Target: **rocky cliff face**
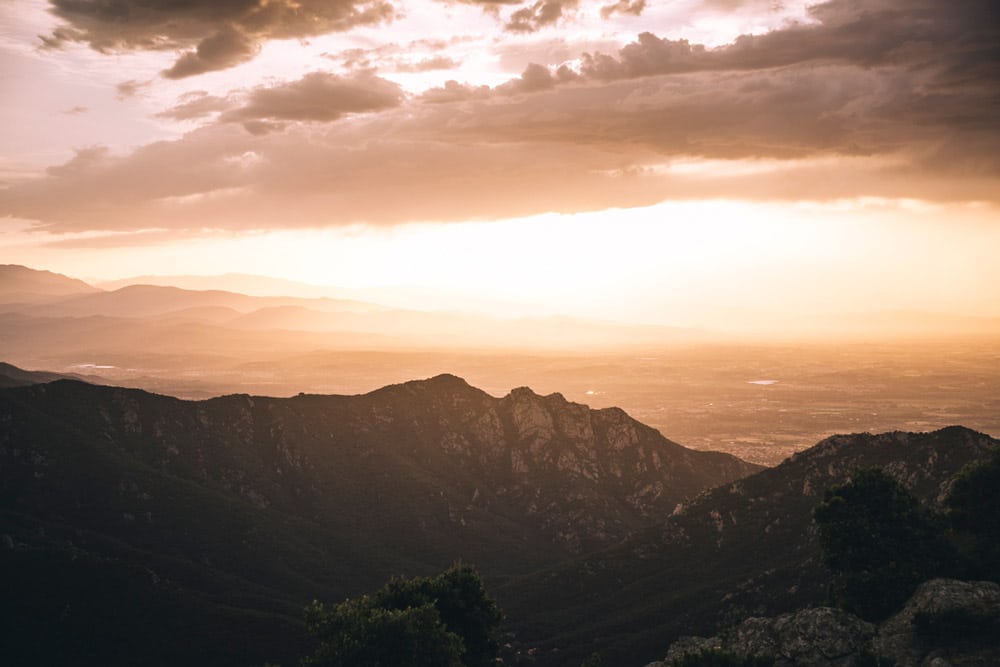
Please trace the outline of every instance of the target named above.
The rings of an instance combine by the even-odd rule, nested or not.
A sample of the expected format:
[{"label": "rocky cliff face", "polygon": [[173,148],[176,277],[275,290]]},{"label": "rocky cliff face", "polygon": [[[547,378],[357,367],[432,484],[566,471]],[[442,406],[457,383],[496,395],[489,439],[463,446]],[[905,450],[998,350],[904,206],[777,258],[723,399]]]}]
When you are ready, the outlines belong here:
[{"label": "rocky cliff face", "polygon": [[[559,595],[563,617],[579,630],[562,643],[585,642],[597,635],[610,637],[601,649],[606,661],[616,664],[637,664],[656,656],[666,642],[681,635],[703,634],[752,616],[770,616],[824,603],[829,578],[823,566],[812,512],[828,486],[846,481],[856,468],[882,467],[901,480],[925,502],[938,503],[945,497],[955,475],[966,463],[983,458],[1000,444],[996,440],[965,428],[953,427],[930,433],[861,434],[832,437],[770,469],[704,492],[680,507],[654,530],[635,535],[619,548],[569,564],[519,583],[516,598],[526,600],[514,611],[525,614],[525,633],[545,625],[544,610],[548,601]],[[584,649],[579,656],[551,658],[554,664],[573,665],[588,654]],[[627,637],[615,632],[627,625],[633,630]]]},{"label": "rocky cliff face", "polygon": [[[595,411],[553,395],[542,397],[523,387],[498,400],[452,376],[441,377],[389,387],[364,396],[301,396],[290,399],[232,396],[201,402],[186,402],[130,390],[63,383],[26,388],[3,403],[0,419],[21,423],[29,407],[115,453],[131,456],[156,470],[218,487],[262,507],[292,508],[300,504],[327,505],[332,498],[355,507],[359,501],[351,491],[363,484],[362,497],[375,500],[367,512],[378,512],[379,499],[408,488],[419,495],[420,520],[459,526],[486,522],[494,509],[573,551],[618,542],[652,517],[668,515],[680,501],[708,488],[760,469],[728,455],[689,451],[614,409]],[[59,464],[60,445],[8,430],[0,436],[0,456],[20,465],[22,476],[5,479],[11,493],[31,495],[33,489],[44,486],[45,467]],[[121,479],[114,486],[135,487],[135,480]],[[440,502],[425,504],[427,495],[439,494]],[[46,460],[45,464],[26,464],[29,459]]]},{"label": "rocky cliff face", "polygon": [[874,663],[874,657],[897,667],[956,667],[960,665],[986,666],[1000,664],[1000,641],[996,633],[1000,628],[1000,586],[992,582],[968,582],[946,579],[936,579],[923,583],[900,611],[877,627],[841,610],[823,607],[811,608],[770,618],[749,618],[720,636],[710,638],[685,637],[672,644],[664,661],[651,663],[645,667],[667,667],[676,659],[708,649],[720,649],[739,655],[771,656],[775,659],[775,667],[848,667]]}]

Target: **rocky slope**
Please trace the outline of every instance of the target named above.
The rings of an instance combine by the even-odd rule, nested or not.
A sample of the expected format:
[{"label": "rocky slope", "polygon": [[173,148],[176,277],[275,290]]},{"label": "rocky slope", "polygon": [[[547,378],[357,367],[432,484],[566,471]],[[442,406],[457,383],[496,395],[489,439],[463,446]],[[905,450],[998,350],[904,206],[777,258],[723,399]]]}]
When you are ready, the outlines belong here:
[{"label": "rocky slope", "polygon": [[[882,467],[905,483],[917,495],[930,504],[941,502],[960,467],[1000,445],[990,437],[958,426],[930,433],[834,436],[770,469],[704,493],[674,513],[655,530],[630,539],[627,544],[513,584],[504,594],[518,601],[511,615],[521,619],[524,637],[540,641],[539,653],[553,664],[577,665],[591,651],[600,650],[610,664],[641,664],[662,655],[663,647],[682,634],[708,634],[750,616],[773,615],[825,602],[828,577],[822,565],[811,513],[828,486],[845,481],[858,467]],[[558,625],[551,622],[543,610],[548,606],[561,608]],[[568,656],[566,646],[579,648]]]},{"label": "rocky slope", "polygon": [[[293,660],[302,650],[300,608],[313,597],[334,599],[374,588],[392,574],[428,573],[461,559],[477,563],[489,581],[525,573],[569,556],[613,545],[668,515],[685,498],[760,469],[726,454],[689,451],[614,409],[596,410],[522,388],[498,399],[453,376],[394,385],[363,396],[311,396],[278,399],[237,395],[193,403],[132,390],[66,381],[0,390],[0,510],[6,574],[33,572],[40,582],[64,582],[56,588],[21,592],[41,605],[33,618],[41,628],[62,612],[82,623],[96,614],[136,623],[130,607],[139,604],[152,616],[142,626],[175,648],[171,660],[183,659],[162,620],[166,615],[213,616],[220,632],[237,632],[234,616],[276,615],[272,627],[214,657],[213,664],[246,664],[249,658]],[[109,582],[95,612],[93,592],[80,582]],[[82,639],[66,648],[67,656],[102,642]],[[122,662],[112,655],[100,654],[92,662]]]}]

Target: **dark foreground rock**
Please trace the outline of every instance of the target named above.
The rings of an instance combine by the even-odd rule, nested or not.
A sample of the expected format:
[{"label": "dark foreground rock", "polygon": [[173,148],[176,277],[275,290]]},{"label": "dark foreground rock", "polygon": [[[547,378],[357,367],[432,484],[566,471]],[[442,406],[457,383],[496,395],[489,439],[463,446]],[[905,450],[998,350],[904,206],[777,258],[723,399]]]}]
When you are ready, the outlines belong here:
[{"label": "dark foreground rock", "polygon": [[873,643],[874,652],[892,660],[900,667],[957,667],[961,665],[1000,665],[1000,585],[992,582],[968,582],[946,579],[935,579],[922,584],[903,608],[883,623]]},{"label": "dark foreground rock", "polygon": [[842,610],[824,607],[811,608],[770,618],[750,618],[717,637],[683,637],[672,644],[664,661],[651,663],[646,667],[666,667],[686,654],[718,649],[739,655],[772,656],[776,667],[853,667],[867,664],[894,665],[898,667],[948,667],[1000,665],[1000,585],[992,582],[967,582],[948,579],[935,579],[922,584],[902,609],[878,627]]}]

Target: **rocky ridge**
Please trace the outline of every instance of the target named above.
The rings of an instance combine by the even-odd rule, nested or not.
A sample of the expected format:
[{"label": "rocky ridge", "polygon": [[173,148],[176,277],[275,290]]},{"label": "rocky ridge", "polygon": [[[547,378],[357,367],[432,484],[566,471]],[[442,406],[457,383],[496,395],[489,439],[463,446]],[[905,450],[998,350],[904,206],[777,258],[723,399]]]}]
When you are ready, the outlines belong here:
[{"label": "rocky ridge", "polygon": [[[524,387],[499,400],[471,387],[456,376],[445,376],[393,386],[362,396],[299,396],[287,400],[237,395],[200,402],[187,402],[120,388],[102,388],[68,382],[26,388],[3,403],[0,418],[17,421],[21,416],[18,403],[36,406],[55,422],[66,423],[164,473],[210,483],[262,507],[291,505],[311,498],[318,502],[343,493],[342,487],[329,483],[349,470],[374,474],[373,488],[386,484],[407,484],[419,476],[442,477],[442,488],[453,487],[456,493],[440,506],[437,519],[461,525],[480,520],[496,506],[507,512],[515,510],[552,540],[572,550],[620,541],[651,517],[668,514],[681,501],[710,486],[740,477],[760,469],[728,455],[687,450],[616,409],[594,410],[565,400],[561,395],[540,396]],[[49,442],[19,442],[16,433],[7,432],[0,444],[0,457],[22,464],[26,459],[14,452],[30,449],[28,456],[59,460]],[[46,472],[28,465],[22,472],[25,492],[41,483],[27,481]]]},{"label": "rocky ridge", "polygon": [[[113,654],[92,652],[131,645],[122,628],[149,640],[132,642],[146,664],[178,664],[209,648],[217,654],[206,665],[246,665],[270,660],[293,663],[306,652],[301,610],[313,598],[333,601],[375,589],[392,575],[431,574],[459,560],[475,563],[489,583],[522,576],[547,564],[616,544],[667,516],[685,497],[759,469],[728,455],[687,450],[617,410],[591,410],[557,395],[540,396],[525,387],[497,399],[450,375],[386,387],[362,396],[301,395],[287,399],[234,395],[198,402],[66,380],[0,390],[0,572],[18,617],[8,620],[43,634],[58,618],[67,625],[63,647],[51,647],[48,663],[122,664]],[[189,619],[223,637],[254,626],[251,639],[189,648],[194,636],[173,619]],[[166,647],[152,663],[145,645]],[[502,607],[517,608],[516,600],[500,599]],[[115,619],[92,628],[95,618]]]},{"label": "rocky ridge", "polygon": [[[606,662],[614,664],[639,664],[660,654],[664,645],[683,635],[703,635],[752,617],[774,616],[824,603],[829,579],[822,562],[812,512],[828,486],[846,481],[857,468],[882,467],[895,476],[925,503],[940,503],[962,466],[983,458],[1000,445],[994,438],[962,427],[952,427],[929,433],[857,434],[831,437],[772,468],[704,492],[680,507],[654,529],[638,534],[619,547],[552,568],[515,585],[517,598],[523,599],[525,634],[537,627],[539,640],[553,631],[543,612],[554,594],[559,594],[564,623],[574,629],[544,647],[561,654],[559,645],[588,642],[593,637],[607,637],[600,650]],[[552,664],[573,665],[588,655],[586,650],[572,657],[552,656]]]}]

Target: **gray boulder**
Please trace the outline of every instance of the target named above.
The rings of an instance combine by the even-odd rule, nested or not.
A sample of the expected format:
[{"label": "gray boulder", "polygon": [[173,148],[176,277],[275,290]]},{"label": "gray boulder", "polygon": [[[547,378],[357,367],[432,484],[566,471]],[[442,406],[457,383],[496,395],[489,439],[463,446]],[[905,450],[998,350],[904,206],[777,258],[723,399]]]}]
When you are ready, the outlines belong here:
[{"label": "gray boulder", "polygon": [[689,637],[682,638],[671,646],[666,658],[666,664],[688,653],[697,653],[709,648],[717,648],[740,655],[763,655],[775,657],[775,667],[792,667],[796,665],[813,665],[817,667],[852,667],[857,656],[868,649],[875,632],[875,626],[839,609],[818,607],[770,618],[755,617],[744,620],[740,625],[719,637],[709,639]]},{"label": "gray boulder", "polygon": [[884,622],[873,642],[875,652],[895,662],[898,667],[956,667],[968,665],[1000,665],[1000,600],[1000,585],[992,582],[968,582],[949,579],[933,579],[922,584],[899,612]]},{"label": "gray boulder", "polygon": [[947,579],[935,579],[922,583],[901,610],[877,627],[842,610],[824,607],[812,608],[771,618],[750,618],[716,638],[683,637],[672,644],[662,665],[668,667],[675,658],[709,649],[720,649],[739,655],[773,656],[776,667],[851,667],[868,662],[875,656],[896,667],[995,667],[1000,665],[1000,585],[992,582],[969,582]]}]

